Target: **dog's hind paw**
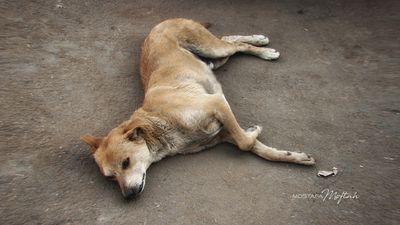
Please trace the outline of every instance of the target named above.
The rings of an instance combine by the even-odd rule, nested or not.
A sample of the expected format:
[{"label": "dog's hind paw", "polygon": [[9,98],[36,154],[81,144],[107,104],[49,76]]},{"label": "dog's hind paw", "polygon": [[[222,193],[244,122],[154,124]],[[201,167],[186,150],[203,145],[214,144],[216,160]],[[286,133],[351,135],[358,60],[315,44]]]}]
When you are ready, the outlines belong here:
[{"label": "dog's hind paw", "polygon": [[262,48],[262,52],[259,54],[259,58],[260,57],[266,60],[275,60],[279,58],[280,57],[280,53],[274,49],[270,48]]},{"label": "dog's hind paw", "polygon": [[252,44],[256,46],[261,46],[268,45],[269,43],[269,38],[263,35],[252,35],[251,37],[253,38],[252,43],[249,44]]}]

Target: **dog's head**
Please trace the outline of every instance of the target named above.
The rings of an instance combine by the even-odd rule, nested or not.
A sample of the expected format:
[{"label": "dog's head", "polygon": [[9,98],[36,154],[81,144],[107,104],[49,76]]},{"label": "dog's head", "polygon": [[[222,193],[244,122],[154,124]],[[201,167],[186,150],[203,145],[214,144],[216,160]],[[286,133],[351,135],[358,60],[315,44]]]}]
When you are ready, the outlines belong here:
[{"label": "dog's head", "polygon": [[104,138],[99,138],[89,135],[85,135],[81,137],[82,140],[91,146],[92,153],[101,173],[105,176],[116,180],[121,188],[122,193],[125,198],[131,198],[137,195],[143,191],[145,185],[146,171],[151,163],[151,157],[150,152],[142,135],[142,128],[135,126],[131,126],[124,123],[115,128]]}]

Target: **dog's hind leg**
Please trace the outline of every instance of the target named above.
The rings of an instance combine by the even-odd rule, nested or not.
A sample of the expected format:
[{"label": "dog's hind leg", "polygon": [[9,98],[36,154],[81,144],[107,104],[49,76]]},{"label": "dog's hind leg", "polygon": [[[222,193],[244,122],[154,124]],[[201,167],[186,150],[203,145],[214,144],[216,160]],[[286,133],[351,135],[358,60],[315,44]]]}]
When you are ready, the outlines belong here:
[{"label": "dog's hind leg", "polygon": [[228,61],[229,57],[223,57],[225,58],[211,59],[210,60],[210,64],[208,64],[211,69],[214,70],[215,70],[221,67],[222,66]]},{"label": "dog's hind leg", "polygon": [[234,54],[239,52],[254,55],[267,60],[274,60],[278,58],[280,54],[276,50],[269,48],[257,47],[250,44],[245,43],[237,41],[228,42],[220,39],[215,36],[200,24],[195,23],[180,32],[177,36],[180,46],[186,49],[199,56],[212,59],[226,58]]},{"label": "dog's hind leg", "polygon": [[240,42],[250,44],[256,46],[264,46],[268,44],[269,42],[269,38],[263,35],[249,35],[245,36],[239,35],[232,35],[228,36],[224,36],[220,39],[231,43],[236,42]]},{"label": "dog's hind leg", "polygon": [[254,55],[263,59],[268,60],[274,60],[280,57],[280,53],[275,50],[276,49],[268,48],[256,47],[252,45],[246,43],[238,42],[229,42],[223,41],[214,37],[214,40],[209,40],[204,42],[200,42],[197,40],[193,43],[189,44],[184,47],[193,53],[202,57],[213,59],[219,58],[223,58],[228,57],[234,54],[239,52]]},{"label": "dog's hind leg", "polygon": [[[236,42],[240,42],[250,44],[256,46],[262,46],[267,45],[269,42],[269,38],[263,35],[253,35],[245,36],[237,35],[233,35],[231,36],[222,36],[221,40],[232,43]],[[210,64],[211,69],[216,70],[227,62],[229,58],[229,56],[227,57],[215,59],[211,59],[212,64]]]}]

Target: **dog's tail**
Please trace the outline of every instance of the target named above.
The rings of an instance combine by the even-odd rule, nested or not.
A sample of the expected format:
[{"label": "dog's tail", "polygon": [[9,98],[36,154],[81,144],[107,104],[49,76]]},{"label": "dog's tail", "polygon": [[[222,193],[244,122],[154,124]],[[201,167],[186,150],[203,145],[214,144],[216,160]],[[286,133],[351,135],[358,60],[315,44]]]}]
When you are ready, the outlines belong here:
[{"label": "dog's tail", "polygon": [[200,22],[201,25],[208,29],[209,28],[214,24],[207,22]]}]

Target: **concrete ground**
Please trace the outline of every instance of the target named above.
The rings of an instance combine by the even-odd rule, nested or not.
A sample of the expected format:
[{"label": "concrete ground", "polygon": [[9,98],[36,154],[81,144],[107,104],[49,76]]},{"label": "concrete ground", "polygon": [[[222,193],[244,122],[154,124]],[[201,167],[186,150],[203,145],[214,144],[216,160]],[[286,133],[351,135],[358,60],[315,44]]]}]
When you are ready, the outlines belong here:
[{"label": "concrete ground", "polygon": [[[400,224],[399,164],[400,131],[399,70],[399,15],[400,5],[398,1],[291,1],[95,1],[91,0],[17,1],[0,1],[1,40],[0,123],[0,224],[271,224]],[[283,149],[305,151],[317,158],[317,166],[311,167],[269,162],[227,144],[220,145],[198,154],[168,158],[150,167],[145,192],[135,201],[124,201],[116,184],[101,177],[87,146],[78,139],[83,134],[104,135],[112,128],[129,117],[133,110],[140,105],[143,95],[139,78],[139,59],[141,43],[152,27],[162,20],[173,17],[184,17],[213,23],[211,30],[215,35],[242,34],[266,34],[271,40],[271,47],[281,51],[282,58],[275,62],[268,62],[246,55],[237,55],[216,72],[234,112],[244,128],[257,123],[265,128],[259,138],[268,145]],[[336,177],[322,178],[316,176],[318,170],[336,167],[340,170]],[[345,198],[334,200],[334,193]]]}]

